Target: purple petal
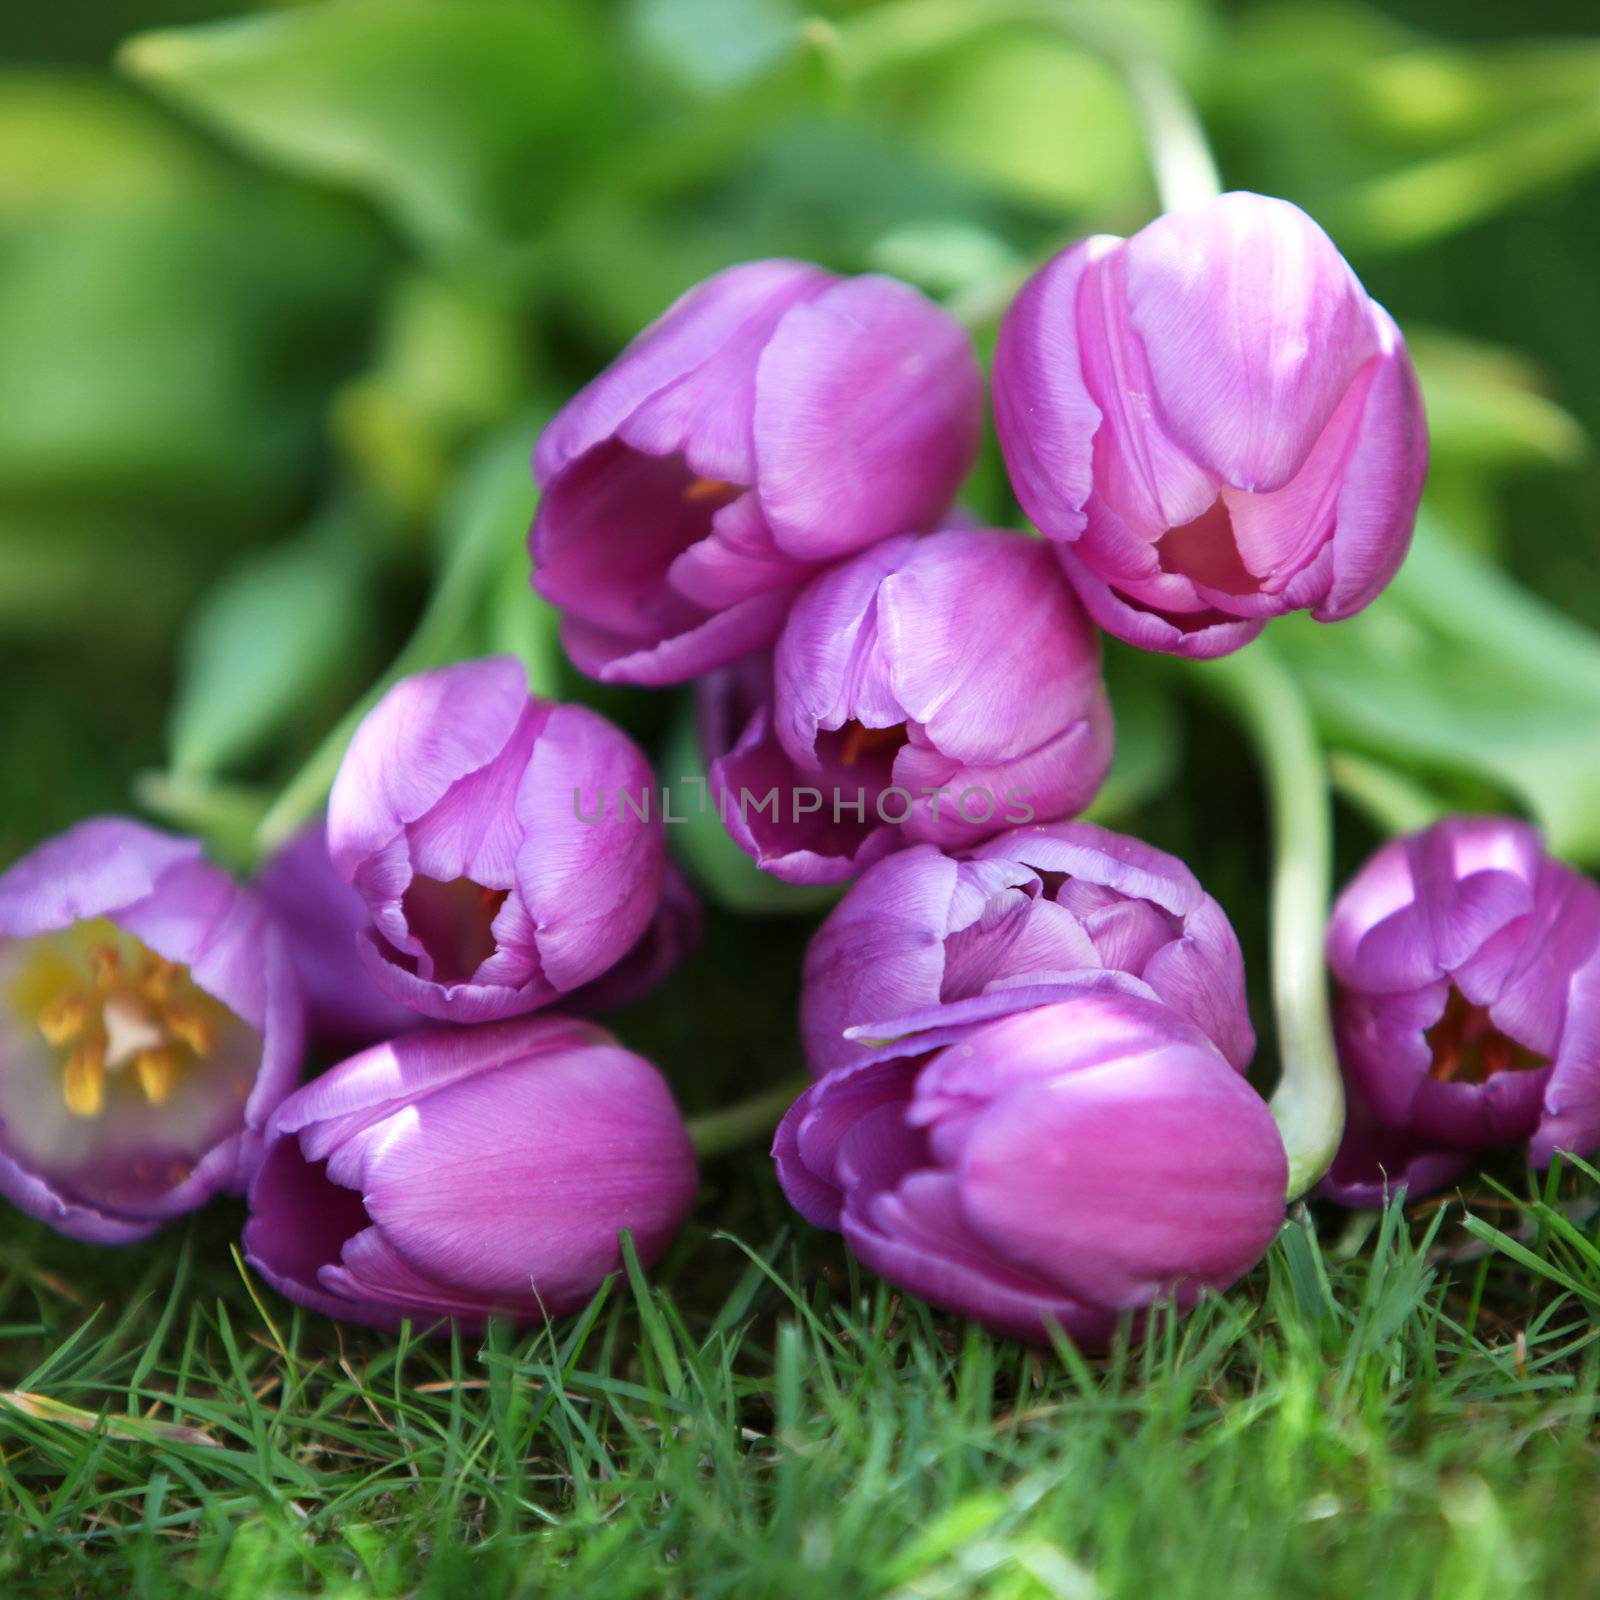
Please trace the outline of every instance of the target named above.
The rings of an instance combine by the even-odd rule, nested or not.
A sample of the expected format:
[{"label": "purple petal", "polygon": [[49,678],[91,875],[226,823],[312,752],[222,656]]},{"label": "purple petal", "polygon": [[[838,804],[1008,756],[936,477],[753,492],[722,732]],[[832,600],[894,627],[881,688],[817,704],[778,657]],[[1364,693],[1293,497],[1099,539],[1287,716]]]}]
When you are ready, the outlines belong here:
[{"label": "purple petal", "polygon": [[932,525],[948,505],[975,458],[981,426],[983,380],[967,334],[954,319],[914,290],[891,279],[868,275],[840,282],[787,312],[761,356],[756,385],[754,429],[761,501],[780,547],[809,561],[837,558],[888,536]]},{"label": "purple petal", "polygon": [[1234,192],[1202,206],[1161,216],[1126,243],[1128,316],[1150,362],[1158,411],[1168,433],[1188,454],[1230,486],[1255,491],[1279,489],[1297,473],[1362,366],[1379,350],[1362,286],[1327,236],[1304,212],[1284,201]]},{"label": "purple petal", "polygon": [[1078,305],[1081,283],[1086,269],[1123,241],[1098,235],[1056,256],[1028,280],[1002,320],[994,362],[994,399],[997,429],[1012,483],[1027,516],[1052,539],[1072,541],[1084,531],[1084,507],[1093,487],[1093,444],[1102,416],[1083,381],[1078,335]]}]

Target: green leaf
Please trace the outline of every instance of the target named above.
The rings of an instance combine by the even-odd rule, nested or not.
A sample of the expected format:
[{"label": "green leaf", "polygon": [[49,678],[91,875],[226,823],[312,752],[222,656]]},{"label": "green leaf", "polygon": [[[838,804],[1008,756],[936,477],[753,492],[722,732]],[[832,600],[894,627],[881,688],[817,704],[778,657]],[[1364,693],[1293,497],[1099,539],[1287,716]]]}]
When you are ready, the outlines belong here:
[{"label": "green leaf", "polygon": [[503,287],[470,276],[418,271],[403,277],[390,297],[377,360],[370,371],[346,385],[335,399],[332,429],[363,482],[402,516],[417,522],[432,514],[463,446],[486,427],[515,411],[527,399],[526,322],[521,306]]},{"label": "green leaf", "polygon": [[1555,853],[1582,863],[1600,862],[1600,638],[1530,594],[1488,562],[1459,546],[1425,515],[1409,559],[1384,595],[1359,616],[1328,627],[1300,615],[1275,622],[1271,639],[1310,693],[1320,723],[1330,740],[1380,757],[1407,771],[1464,777],[1492,787],[1477,803],[1494,804],[1492,790],[1513,798],[1542,826]]},{"label": "green leaf", "polygon": [[501,0],[329,0],[326,4],[195,28],[142,34],[123,47],[121,66],[264,161],[357,190],[375,200],[424,246],[446,249],[527,239],[541,221],[553,192],[572,176],[587,149],[606,140],[605,121],[618,110],[618,95],[608,90],[598,38],[576,4]]},{"label": "green leaf", "polygon": [[726,92],[761,76],[799,46],[802,33],[802,14],[792,0],[634,0],[629,9],[632,26],[646,56],[662,63],[682,84],[704,93]]},{"label": "green leaf", "polygon": [[1115,747],[1111,769],[1102,788],[1084,814],[1089,820],[1111,823],[1120,820],[1171,785],[1183,757],[1183,729],[1171,696],[1170,677],[1159,668],[1152,669],[1138,651],[1107,644],[1107,682],[1114,716]]},{"label": "green leaf", "polygon": [[347,516],[335,513],[295,539],[247,558],[226,575],[195,612],[181,647],[179,681],[169,729],[172,768],[181,773],[208,774],[232,767],[256,752],[329,695],[366,653],[371,608],[363,543]]}]

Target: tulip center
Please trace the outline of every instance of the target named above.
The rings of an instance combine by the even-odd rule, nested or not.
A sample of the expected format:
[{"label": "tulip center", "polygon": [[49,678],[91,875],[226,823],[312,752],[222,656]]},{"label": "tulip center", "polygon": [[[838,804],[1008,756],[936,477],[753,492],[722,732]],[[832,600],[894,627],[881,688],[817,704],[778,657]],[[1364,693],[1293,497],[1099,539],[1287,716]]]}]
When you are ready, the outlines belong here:
[{"label": "tulip center", "polygon": [[105,919],[95,919],[35,940],[12,985],[11,1000],[23,1017],[30,1018],[55,1056],[60,1073],[62,1102],[73,1116],[93,1120],[104,1112],[109,1095],[124,1085],[153,1107],[165,1104],[182,1078],[212,1056],[233,1018],[227,1008],[195,986],[186,969],[165,960]]},{"label": "tulip center", "polygon": [[892,763],[894,757],[908,741],[909,735],[905,723],[879,728],[870,728],[853,719],[844,723],[838,733],[832,736],[833,748],[830,753],[835,763],[846,768],[853,768],[868,763]]},{"label": "tulip center", "polygon": [[1231,595],[1255,594],[1260,589],[1259,580],[1246,568],[1237,546],[1229,511],[1220,494],[1210,507],[1188,523],[1169,528],[1155,544],[1161,567],[1166,572],[1189,578],[1192,582]]},{"label": "tulip center", "polygon": [[682,493],[684,505],[712,514],[737,498],[743,491],[739,485],[725,481],[696,475],[689,480]]},{"label": "tulip center", "polygon": [[499,947],[492,926],[508,896],[508,891],[490,889],[465,876],[446,882],[417,875],[406,890],[400,902],[411,934],[420,942],[432,962],[432,981],[446,984],[468,982]]},{"label": "tulip center", "polygon": [[1501,1073],[1540,1070],[1548,1065],[1548,1061],[1509,1038],[1492,1023],[1487,1006],[1473,1005],[1452,985],[1442,1018],[1424,1035],[1433,1055],[1428,1077],[1436,1081],[1478,1085]]}]

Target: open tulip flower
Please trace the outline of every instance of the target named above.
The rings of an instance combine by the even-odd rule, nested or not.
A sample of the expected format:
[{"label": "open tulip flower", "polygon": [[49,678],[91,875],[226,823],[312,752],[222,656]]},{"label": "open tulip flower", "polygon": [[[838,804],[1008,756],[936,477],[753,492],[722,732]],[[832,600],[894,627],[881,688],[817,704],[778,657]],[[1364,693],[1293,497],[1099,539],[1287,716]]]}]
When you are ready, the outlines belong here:
[{"label": "open tulip flower", "polygon": [[[334,870],[327,851],[325,819],[319,819],[302,830],[273,856],[257,880],[255,889],[289,943],[306,1001],[308,1026],[314,1039],[325,1045],[358,1048],[423,1026],[426,1018],[394,1000],[373,979],[359,952],[369,923],[365,901]],[[700,903],[682,872],[669,860],[665,865],[656,915],[629,953],[598,978],[565,997],[564,1008],[587,1016],[627,1005],[655,989],[699,941],[702,919]]]},{"label": "open tulip flower", "polygon": [[891,538],[816,578],[797,598],[775,652],[770,705],[760,702],[731,749],[712,751],[711,779],[721,813],[737,843],[766,870],[790,882],[845,882],[889,852],[922,842],[948,847],[970,846],[1012,824],[1070,816],[1092,800],[1110,764],[1113,725],[1101,675],[1098,639],[1042,542],[998,530],[948,529],[928,536]]},{"label": "open tulip flower", "polygon": [[259,1158],[266,1119],[300,1074],[303,1025],[299,992],[287,947],[254,898],[202,858],[200,845],[118,817],[89,820],[37,848],[0,878],[0,1193],[65,1234],[99,1244],[134,1241],[220,1192],[241,1192]]},{"label": "open tulip flower", "polygon": [[373,1048],[333,1069],[284,1102],[269,1129],[269,1147],[250,1192],[244,1246],[250,1263],[287,1297],[339,1319],[392,1328],[408,1318],[425,1327],[452,1320],[471,1331],[496,1314],[524,1321],[581,1307],[621,1261],[618,1232],[631,1229],[641,1261],[651,1265],[672,1238],[697,1192],[696,1164],[686,1128],[658,1071],[593,1024],[541,1016],[464,1029],[431,1029]]},{"label": "open tulip flower", "polygon": [[594,711],[530,697],[521,664],[509,656],[462,663],[402,680],[370,713],[352,739],[332,791],[327,822],[329,852],[336,870],[365,900],[370,922],[358,945],[370,978],[391,998],[438,1021],[477,1022],[531,1011],[562,998],[607,973],[632,951],[657,914],[663,879],[664,837],[649,764],[630,739]]},{"label": "open tulip flower", "polygon": [[1546,855],[1537,831],[1525,823],[1493,816],[1454,817],[1380,849],[1344,890],[1333,909],[1327,953],[1336,983],[1335,1029],[1351,1114],[1340,1152],[1319,1192],[1350,1205],[1377,1205],[1404,1186],[1414,1199],[1454,1182],[1483,1150],[1530,1141],[1530,1155],[1543,1167],[1559,1149],[1587,1156],[1600,1144],[1600,887]]},{"label": "open tulip flower", "polygon": [[900,1042],[821,1077],[797,1100],[778,1129],[773,1152],[785,1194],[808,1221],[840,1232],[864,1264],[901,1288],[1012,1336],[1043,1343],[1057,1327],[1086,1349],[1103,1348],[1122,1317],[1170,1300],[1181,1308],[1237,1279],[1263,1255],[1281,1223],[1288,1162],[1267,1106],[1201,1031],[1158,1002],[1118,990],[1119,974],[1101,974],[1103,988],[964,1030]]},{"label": "open tulip flower", "polygon": [[982,378],[966,333],[950,316],[904,283],[876,275],[845,279],[803,262],[767,259],[729,268],[688,292],[556,416],[539,441],[534,470],[544,491],[531,536],[535,587],[564,613],[563,642],[580,669],[611,682],[677,683],[741,657],[775,639],[794,593],[819,566],[903,530],[931,528],[945,511],[975,457],[981,424]]},{"label": "open tulip flower", "polygon": [[1306,609],[1323,622],[1349,617],[1379,594],[1405,556],[1426,468],[1427,440],[1420,394],[1402,338],[1389,315],[1370,299],[1327,235],[1295,205],[1249,193],[1234,193],[1159,217],[1128,240],[1102,235],[1072,246],[1035,273],[1005,317],[995,358],[994,389],[999,434],[1014,486],[1028,516],[1051,540],[1095,620],[1110,633],[1144,648],[1207,658],[1238,649],[1276,615]]},{"label": "open tulip flower", "polygon": [[1062,976],[1104,968],[1140,978],[1151,994],[1201,1029],[1236,1068],[1246,1070],[1254,1052],[1239,944],[1227,917],[1183,863],[1160,850],[1090,823],[1073,821],[1017,828],[987,841],[958,859],[923,845],[890,857],[870,868],[827,918],[807,949],[800,1026],[812,1072],[820,1074],[864,1055],[871,1039],[879,1042],[962,1020],[990,1018],[1051,999]]}]

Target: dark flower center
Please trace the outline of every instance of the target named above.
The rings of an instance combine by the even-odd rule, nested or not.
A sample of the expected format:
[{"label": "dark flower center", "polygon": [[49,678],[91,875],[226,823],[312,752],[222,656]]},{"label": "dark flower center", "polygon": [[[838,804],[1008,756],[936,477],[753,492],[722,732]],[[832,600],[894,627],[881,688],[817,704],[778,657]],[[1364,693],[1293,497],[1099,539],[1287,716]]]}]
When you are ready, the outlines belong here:
[{"label": "dark flower center", "polygon": [[1487,1006],[1473,1005],[1452,985],[1442,1018],[1424,1034],[1433,1056],[1428,1076],[1436,1081],[1477,1085],[1500,1073],[1539,1070],[1548,1065],[1546,1060],[1510,1039],[1493,1024]]},{"label": "dark flower center", "polygon": [[1255,594],[1260,588],[1258,579],[1246,568],[1238,549],[1228,509],[1220,496],[1202,514],[1188,523],[1169,528],[1155,544],[1162,570],[1224,593],[1238,595]]},{"label": "dark flower center", "polygon": [[445,882],[419,875],[413,879],[400,901],[409,928],[433,962],[433,981],[446,984],[470,981],[481,964],[495,954],[498,947],[492,925],[506,899],[509,891],[489,889],[466,877]]},{"label": "dark flower center", "polygon": [[834,737],[833,759],[838,765],[849,768],[873,761],[891,764],[895,755],[909,740],[908,732],[904,723],[882,728],[869,728],[852,719],[846,722]]}]

